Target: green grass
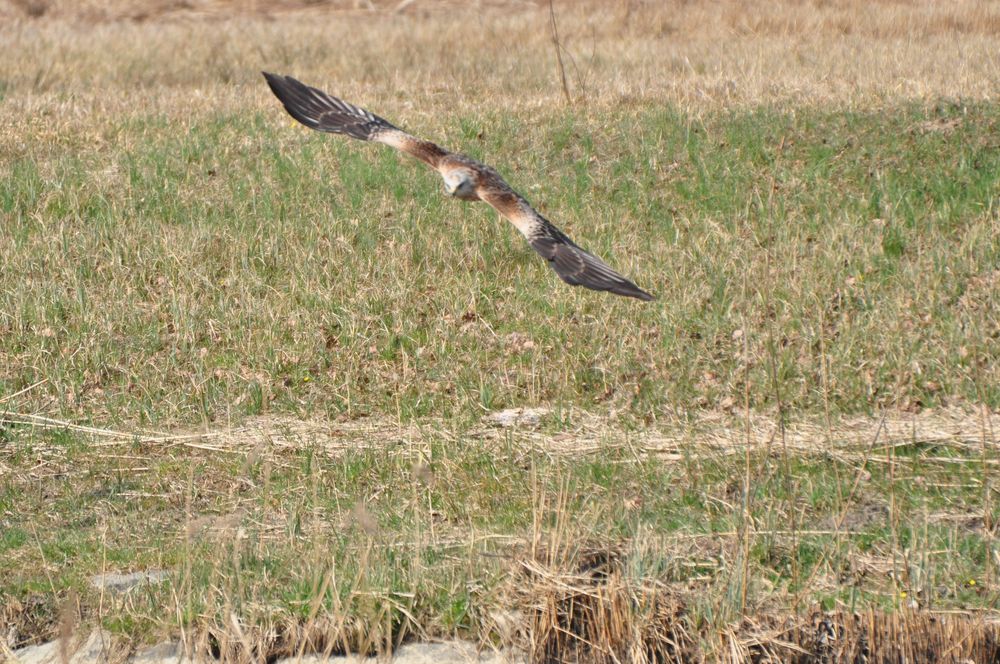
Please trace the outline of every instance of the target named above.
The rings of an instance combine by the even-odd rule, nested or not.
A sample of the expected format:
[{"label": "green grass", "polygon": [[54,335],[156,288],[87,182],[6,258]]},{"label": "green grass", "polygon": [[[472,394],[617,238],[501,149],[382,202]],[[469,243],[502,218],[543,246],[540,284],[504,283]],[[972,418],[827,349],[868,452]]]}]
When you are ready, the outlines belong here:
[{"label": "green grass", "polygon": [[[290,437],[280,448],[245,450],[252,440],[235,436],[226,453],[129,443],[102,447],[103,453],[67,442],[60,432],[20,435],[29,467],[47,468],[41,477],[9,475],[0,484],[3,500],[17,496],[17,511],[6,510],[0,593],[27,603],[42,596],[56,601],[71,587],[80,594],[85,617],[128,636],[145,640],[167,628],[225,627],[229,610],[236,610],[249,626],[277,625],[327,614],[352,616],[367,625],[350,647],[371,649],[386,637],[410,638],[424,634],[488,635],[492,608],[507,606],[518,589],[517,563],[536,535],[545,543],[566,539],[567,552],[594,543],[626,548],[628,578],[640,585],[653,579],[689,594],[692,614],[719,627],[738,616],[741,573],[751,578],[747,606],[773,607],[775,603],[857,608],[899,606],[907,596],[932,609],[988,609],[996,601],[988,541],[976,520],[984,514],[978,450],[953,443],[898,449],[892,471],[862,447],[838,446],[836,455],[769,455],[761,448],[748,457],[754,480],[744,501],[742,457],[694,447],[675,463],[640,457],[619,437],[606,435],[599,450],[585,455],[544,454],[524,435],[485,438],[426,428],[382,437],[384,443],[351,451],[368,436],[352,436],[347,451],[332,456],[318,439]],[[169,569],[171,581],[121,598],[101,595],[87,585],[89,577],[104,570]],[[746,560],[740,543],[749,519],[754,524]]]},{"label": "green grass", "polygon": [[[1,430],[0,595],[42,607],[50,629],[69,588],[77,591],[87,618],[137,638],[209,624],[225,630],[231,609],[255,629],[344,614],[360,622],[350,647],[370,650],[387,639],[451,633],[497,640],[490,612],[517,597],[518,565],[536,538],[624,548],[629,579],[682,589],[700,623],[723,627],[748,608],[897,607],[916,597],[924,608],[988,609],[996,605],[995,544],[975,519],[999,517],[989,475],[993,451],[955,438],[887,450],[816,442],[823,452],[756,447],[745,457],[714,448],[698,431],[669,459],[633,449],[634,438],[667,422],[697,421],[703,411],[754,412],[803,421],[954,405],[1000,406],[997,302],[999,153],[994,137],[1000,105],[899,105],[876,112],[764,108],[690,116],[675,107],[550,111],[529,118],[493,110],[414,130],[492,163],[551,220],[660,298],[649,304],[568,288],[491,209],[445,199],[437,175],[389,150],[291,128],[277,111],[194,117],[182,128],[157,115],[100,121],[103,142],[41,134],[31,152],[0,156],[0,397],[45,381],[0,406],[127,430],[221,429],[256,416],[399,424],[399,436],[377,428],[346,435],[347,449],[334,452],[309,437],[235,439],[219,453],[172,443],[95,439],[76,432],[3,424]],[[477,431],[484,410],[539,404],[555,408],[539,435],[543,442],[569,435],[589,452],[553,453],[527,433],[486,437]],[[123,598],[101,597],[87,585],[95,572],[152,568],[171,569],[172,581]],[[601,433],[579,433],[587,412],[611,413]],[[926,128],[941,118],[961,121],[948,132]]]},{"label": "green grass", "polygon": [[[611,400],[627,419],[647,420],[741,397],[744,368],[738,330],[748,335],[750,394],[755,409],[782,403],[799,412],[871,412],[882,406],[969,401],[998,406],[995,289],[981,283],[1000,262],[995,205],[1000,158],[991,137],[997,107],[977,104],[963,109],[906,107],[876,113],[760,110],[696,118],[653,109],[588,117],[561,112],[530,125],[500,115],[457,119],[456,128],[438,138],[499,165],[512,183],[573,236],[661,298],[648,306],[563,286],[510,227],[485,206],[464,204],[442,197],[437,176],[387,149],[300,131],[261,115],[199,118],[180,133],[158,119],[132,120],[107,129],[128,151],[104,145],[52,146],[4,162],[0,198],[7,222],[2,269],[3,352],[9,360],[0,387],[7,394],[46,377],[48,385],[33,394],[85,415],[98,411],[105,422],[168,423],[226,419],[269,410],[336,415],[348,412],[392,413],[406,420],[432,415],[470,419],[486,409],[537,403],[587,404]],[[962,119],[952,132],[925,132],[919,127],[937,112]],[[524,334],[535,347],[511,353],[506,340]],[[488,127],[481,142],[459,127]]]}]

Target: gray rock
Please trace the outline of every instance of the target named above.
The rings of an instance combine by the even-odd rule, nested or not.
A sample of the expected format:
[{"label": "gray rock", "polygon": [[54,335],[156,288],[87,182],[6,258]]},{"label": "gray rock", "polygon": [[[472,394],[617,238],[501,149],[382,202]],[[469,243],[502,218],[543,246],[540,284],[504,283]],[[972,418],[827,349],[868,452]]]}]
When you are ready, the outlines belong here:
[{"label": "gray rock", "polygon": [[[66,650],[69,655],[68,664],[102,664],[107,661],[111,643],[111,636],[108,632],[101,630],[94,630],[82,644],[78,646],[72,642]],[[36,646],[30,646],[14,652],[16,659],[21,664],[64,664],[62,648],[59,641],[54,641],[49,643]]]},{"label": "gray rock", "polygon": [[[408,644],[400,648],[390,660],[392,664],[524,664],[527,660],[522,656],[509,653],[488,651],[479,652],[473,643],[465,641],[453,641],[442,643]],[[194,664],[200,660],[188,659],[180,642],[165,642],[138,652],[127,660],[129,664]],[[111,643],[110,633],[95,630],[80,647],[70,650],[69,664],[103,664],[108,661]],[[15,652],[16,662],[23,664],[63,664],[59,641],[24,648]],[[345,656],[324,657],[310,653],[300,658],[290,657],[279,660],[277,664],[385,664],[385,660],[373,657]]]},{"label": "gray rock", "polygon": [[177,642],[164,642],[140,651],[136,653],[128,659],[129,664],[193,664],[194,660],[190,659],[185,655],[183,646]]},{"label": "gray rock", "polygon": [[412,644],[401,647],[395,654],[392,661],[396,664],[429,664],[450,663],[505,664],[509,662],[519,661],[507,657],[502,653],[491,651],[479,652],[473,643],[462,641],[454,641],[445,643]]},{"label": "gray rock", "polygon": [[144,571],[125,574],[115,573],[98,574],[90,578],[90,585],[98,590],[102,589],[116,594],[120,594],[140,585],[161,583],[169,577],[169,572],[162,570],[148,570]]},{"label": "gray rock", "polygon": [[[390,660],[392,664],[522,664],[526,661],[524,657],[510,654],[489,651],[479,652],[474,644],[464,641],[453,641],[444,643],[411,644],[401,647]],[[291,657],[278,660],[278,664],[380,664],[379,658],[365,658],[354,656],[336,656],[327,658],[317,655],[306,655],[300,658]]]},{"label": "gray rock", "polygon": [[51,642],[40,645],[28,646],[14,651],[15,661],[24,664],[45,664],[54,663],[59,661],[59,646],[58,642]]}]

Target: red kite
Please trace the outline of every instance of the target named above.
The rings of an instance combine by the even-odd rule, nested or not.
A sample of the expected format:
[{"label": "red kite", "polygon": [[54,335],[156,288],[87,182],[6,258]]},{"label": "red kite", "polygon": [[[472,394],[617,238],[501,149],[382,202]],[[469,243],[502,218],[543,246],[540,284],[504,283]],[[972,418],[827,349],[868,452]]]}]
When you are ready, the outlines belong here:
[{"label": "red kite", "polygon": [[540,214],[520,195],[511,188],[495,170],[466,156],[450,152],[437,145],[406,133],[379,116],[302,83],[294,78],[263,72],[271,89],[291,116],[308,127],[320,131],[347,135],[357,139],[384,143],[417,158],[439,172],[443,179],[446,193],[466,201],[483,200],[509,220],[522,233],[534,250],[546,259],[562,280],[569,284],[649,301],[655,298],[612,269],[600,259],[578,246],[560,230]]}]

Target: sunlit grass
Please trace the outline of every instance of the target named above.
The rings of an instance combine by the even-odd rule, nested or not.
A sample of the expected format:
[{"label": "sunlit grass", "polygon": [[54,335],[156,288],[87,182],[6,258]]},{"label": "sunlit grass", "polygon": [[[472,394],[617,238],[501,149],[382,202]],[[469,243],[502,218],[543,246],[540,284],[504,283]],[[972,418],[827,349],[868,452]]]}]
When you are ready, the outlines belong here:
[{"label": "sunlit grass", "polygon": [[[650,306],[564,286],[494,211],[442,197],[435,174],[383,148],[299,131],[258,114],[196,122],[185,134],[163,131],[158,123],[130,123],[117,130],[120,140],[137,148],[121,154],[108,147],[9,161],[1,198],[10,220],[3,274],[4,348],[10,362],[0,384],[10,393],[46,377],[48,385],[33,396],[50,395],[80,414],[102,410],[110,421],[149,423],[230,419],[271,409],[336,416],[347,411],[475,419],[483,409],[550,403],[611,405],[624,416],[647,420],[741,400],[746,370],[752,408],[783,404],[797,411],[865,412],[881,406],[940,405],[954,400],[997,404],[993,270],[999,262],[995,210],[998,163],[988,134],[996,109],[979,105],[950,110],[961,123],[947,133],[919,128],[937,118],[918,106],[870,114],[752,112],[695,119],[655,110],[583,120],[562,113],[530,127],[484,117],[495,146],[483,155],[570,235],[659,295]],[[460,147],[458,135],[438,139]],[[529,153],[516,147],[532,136]]]},{"label": "sunlit grass", "polygon": [[[0,134],[0,617],[18,626],[14,644],[53,636],[71,604],[91,623],[143,642],[185,634],[204,652],[229,652],[234,614],[261,653],[287,654],[289,648],[382,651],[400,640],[457,635],[500,646],[517,641],[500,627],[505,612],[534,617],[546,572],[575,584],[592,550],[614,552],[629,602],[651,588],[684,602],[686,627],[710,644],[745,615],[895,609],[990,611],[996,605],[995,446],[990,417],[1000,403],[997,107],[979,57],[951,67],[939,44],[962,38],[966,54],[994,52],[988,10],[971,23],[948,12],[879,5],[875,22],[855,25],[840,4],[776,9],[751,25],[745,9],[724,5],[629,9],[622,3],[593,18],[562,9],[575,104],[560,103],[547,25],[530,10],[463,21],[458,13],[373,21],[361,14],[195,25],[103,24],[90,33],[59,23],[17,23],[11,58],[0,63],[0,105],[15,111]],[[264,66],[295,74],[443,145],[492,164],[550,220],[659,298],[651,304],[567,287],[491,208],[444,197],[438,175],[385,147],[318,134],[291,123],[255,73]],[[117,597],[89,587],[96,572],[167,569],[170,580]],[[481,423],[486,412],[525,405],[550,408],[537,430],[497,431]],[[813,428],[792,446],[784,434],[804,422]],[[89,434],[32,415],[103,429]],[[904,81],[885,62],[912,64]],[[886,413],[897,419],[892,438],[880,426]],[[455,56],[470,45],[483,55],[474,61]],[[922,38],[899,40],[903,24]],[[855,29],[866,50],[851,49]]]},{"label": "sunlit grass", "polygon": [[[762,446],[744,457],[695,446],[679,459],[637,458],[634,444],[620,434],[604,432],[599,447],[581,455],[546,454],[521,434],[483,437],[435,428],[348,434],[341,452],[325,436],[284,434],[279,426],[263,437],[235,433],[231,439],[206,439],[206,447],[125,442],[94,448],[76,436],[16,434],[24,468],[43,462],[50,474],[33,479],[13,477],[3,482],[0,505],[17,497],[18,511],[0,544],[10,565],[0,570],[0,591],[24,602],[44,602],[54,617],[68,588],[79,592],[85,617],[130,638],[149,639],[172,628],[227,630],[228,612],[237,609],[245,625],[266,641],[267,626],[303,624],[325,617],[350,620],[338,649],[372,650],[385,640],[433,635],[498,638],[491,613],[519,600],[518,564],[533,546],[564,547],[569,566],[580,547],[600,545],[626,550],[625,577],[638,588],[656,582],[685,594],[691,618],[720,628],[744,610],[818,604],[828,609],[900,607],[907,596],[927,609],[990,608],[993,585],[977,450],[953,443],[893,448],[837,445],[833,454],[767,454]],[[122,597],[101,595],[88,584],[94,573],[137,569],[170,569],[171,580]],[[753,477],[748,495],[742,494],[747,462]],[[749,580],[746,596],[739,594],[744,573]],[[892,469],[879,459],[888,453],[894,459]]]}]

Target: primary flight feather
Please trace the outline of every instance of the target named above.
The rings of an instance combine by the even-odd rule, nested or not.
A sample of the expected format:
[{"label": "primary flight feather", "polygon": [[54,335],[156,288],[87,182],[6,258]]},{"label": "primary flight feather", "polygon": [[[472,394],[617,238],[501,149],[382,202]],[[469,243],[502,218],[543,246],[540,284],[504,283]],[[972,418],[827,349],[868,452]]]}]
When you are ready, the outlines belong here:
[{"label": "primary flight feather", "polygon": [[592,254],[584,250],[539,213],[520,195],[511,188],[495,170],[466,156],[450,152],[431,142],[417,138],[403,131],[377,115],[306,85],[292,77],[263,72],[269,86],[291,116],[306,126],[319,131],[344,134],[357,139],[384,143],[417,158],[439,172],[443,179],[446,193],[466,201],[481,200],[492,206],[521,232],[535,251],[548,261],[561,279],[567,283],[647,301],[655,299]]}]

